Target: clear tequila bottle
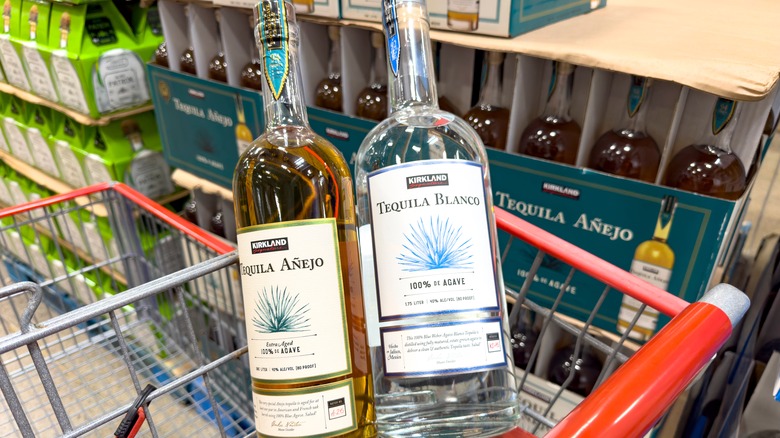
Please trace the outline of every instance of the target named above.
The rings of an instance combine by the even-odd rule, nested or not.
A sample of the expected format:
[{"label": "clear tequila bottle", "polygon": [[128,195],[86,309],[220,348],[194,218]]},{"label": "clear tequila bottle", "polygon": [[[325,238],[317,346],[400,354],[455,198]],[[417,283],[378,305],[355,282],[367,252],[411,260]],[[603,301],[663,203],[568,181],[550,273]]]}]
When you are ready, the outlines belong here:
[{"label": "clear tequila bottle", "polygon": [[366,292],[368,328],[374,374],[379,430],[385,436],[495,436],[513,428],[517,420],[516,386],[513,376],[504,291],[496,245],[496,233],[486,152],[476,132],[464,120],[438,109],[426,5],[423,0],[385,0],[383,7],[389,66],[391,115],[371,131],[361,145],[356,162],[359,231]]},{"label": "clear tequila bottle", "polygon": [[142,132],[137,122],[131,118],[121,122],[121,130],[133,147],[134,155],[129,167],[125,174],[125,182],[129,185],[148,197],[156,199],[169,194],[175,190],[171,177],[170,168],[160,152],[151,150],[144,147]]}]

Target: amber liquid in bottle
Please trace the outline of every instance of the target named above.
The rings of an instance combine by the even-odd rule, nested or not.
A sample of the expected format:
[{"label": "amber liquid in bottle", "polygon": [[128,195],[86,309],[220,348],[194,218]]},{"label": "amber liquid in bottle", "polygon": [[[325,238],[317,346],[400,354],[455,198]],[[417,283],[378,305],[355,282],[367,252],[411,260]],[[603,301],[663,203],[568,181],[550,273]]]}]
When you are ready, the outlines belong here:
[{"label": "amber liquid in bottle", "polygon": [[[180,55],[180,71],[189,74],[193,75],[197,75],[197,72],[195,62],[194,48],[190,46]],[[192,43],[193,40],[190,27],[188,21],[188,42]],[[189,5],[185,5],[184,8],[185,15],[189,21]]]},{"label": "amber liquid in bottle", "polygon": [[227,66],[223,49],[222,44],[220,28],[221,14],[219,10],[215,12],[217,32],[217,40],[218,48],[217,53],[210,61],[208,75],[209,79],[225,83],[227,83]]},{"label": "amber liquid in bottle", "polygon": [[716,102],[713,114],[711,129],[708,129],[700,142],[686,147],[677,153],[670,162],[666,170],[664,184],[670,187],[674,187],[683,190],[720,198],[734,200],[739,198],[746,189],[746,175],[744,167],[739,158],[731,150],[732,137],[736,126],[740,108],[735,101],[719,98]]},{"label": "amber liquid in bottle", "polygon": [[159,45],[155,51],[154,56],[154,63],[162,67],[169,68],[169,63],[167,47],[165,41]]},{"label": "amber liquid in bottle", "polygon": [[364,89],[359,93],[356,108],[356,116],[366,118],[378,121],[384,120],[387,116],[389,102],[388,97],[386,61],[384,37],[381,33],[372,33],[371,38],[372,46],[374,50],[374,59],[371,74],[370,85]]},{"label": "amber liquid in bottle", "polygon": [[[295,371],[274,370],[280,363],[276,358],[262,353],[267,343],[250,338],[249,351],[258,435],[372,437],[376,435],[374,403],[361,282],[352,180],[348,165],[343,156],[331,143],[314,133],[309,126],[303,94],[298,55],[299,30],[291,0],[264,0],[258,4],[258,35],[266,53],[272,44],[277,54],[282,54],[263,87],[263,100],[265,108],[265,131],[238,160],[234,176],[233,187],[240,259],[243,265],[276,264],[276,270],[241,276],[247,315],[254,314],[254,308],[264,303],[255,292],[270,284],[295,286],[276,295],[294,294],[301,299],[290,307],[293,326],[272,333],[246,317],[248,333],[299,348],[306,356],[288,356],[286,365]],[[335,409],[343,409],[338,421],[350,420],[348,425],[327,429],[316,427],[328,424],[329,404],[311,405],[301,403],[312,399],[336,402]],[[298,406],[298,411],[314,413],[317,419],[304,418],[282,424],[272,419],[281,408],[292,412]],[[312,258],[312,269],[280,270],[279,258],[288,258],[300,264],[299,253]],[[255,244],[279,245],[281,240],[285,246],[256,254]],[[350,388],[346,395],[330,396],[337,388]],[[316,303],[312,313],[296,305]],[[314,232],[312,227],[330,228],[331,223],[333,232]],[[322,314],[322,305],[342,309]],[[315,368],[293,369],[296,364],[312,364]],[[325,264],[315,265],[316,257],[325,257]],[[274,238],[251,243],[262,235]],[[274,309],[266,306],[260,317]],[[290,372],[303,374],[289,379]],[[306,314],[306,321],[294,315]],[[326,339],[312,338],[313,333]]]},{"label": "amber liquid in bottle", "polygon": [[340,69],[341,65],[340,28],[335,26],[328,26],[328,32],[330,43],[330,54],[328,72],[328,77],[324,78],[317,86],[315,93],[315,105],[319,107],[334,111],[341,112],[343,106]]},{"label": "amber liquid in bottle", "polygon": [[553,77],[548,94],[548,100],[542,115],[531,122],[522,133],[518,149],[518,153],[567,164],[574,165],[576,161],[581,133],[581,127],[569,116],[569,108],[571,100],[571,91],[573,83],[573,66],[565,63],[555,62],[553,72]]},{"label": "amber liquid in bottle", "polygon": [[485,146],[502,150],[506,150],[506,143],[510,113],[509,109],[501,107],[501,69],[504,57],[504,53],[490,52],[488,56],[488,68],[484,85],[478,103],[464,115],[464,119],[472,126],[479,135]]},{"label": "amber liquid in bottle", "polygon": [[599,138],[591,150],[588,167],[596,170],[628,178],[636,179],[651,183],[655,181],[660,159],[660,153],[656,141],[647,133],[646,126],[647,102],[650,90],[651,80],[643,77],[632,76],[627,99],[627,106],[619,128],[608,131]]},{"label": "amber liquid in bottle", "polygon": [[548,370],[548,378],[553,384],[562,385],[568,380],[570,375],[574,374],[565,389],[586,397],[592,392],[596,384],[603,365],[600,359],[583,340],[578,352],[574,343],[558,348],[552,356]]}]

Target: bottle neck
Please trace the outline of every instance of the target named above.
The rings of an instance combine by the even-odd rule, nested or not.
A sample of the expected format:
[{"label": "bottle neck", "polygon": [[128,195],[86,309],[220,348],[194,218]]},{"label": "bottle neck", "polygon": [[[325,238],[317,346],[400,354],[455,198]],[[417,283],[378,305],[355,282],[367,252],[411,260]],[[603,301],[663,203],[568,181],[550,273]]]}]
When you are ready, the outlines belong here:
[{"label": "bottle neck", "polygon": [[387,73],[387,62],[384,44],[380,44],[374,48],[374,58],[370,81],[372,86],[387,86],[388,82]]},{"label": "bottle neck", "polygon": [[332,79],[340,79],[341,73],[341,57],[340,36],[338,33],[338,28],[337,30],[329,29],[330,35],[330,54],[328,66],[328,77]]},{"label": "bottle neck", "polygon": [[650,97],[651,83],[650,79],[640,77],[632,76],[629,90],[627,98],[627,103],[620,126],[620,129],[626,130],[635,135],[642,135],[646,134],[646,122],[648,103]]},{"label": "bottle neck", "polygon": [[392,112],[408,107],[417,106],[438,107],[436,86],[433,74],[434,73],[427,11],[424,2],[417,0],[384,0],[385,30],[388,43],[388,73],[392,80],[389,89]]},{"label": "bottle neck", "polygon": [[653,236],[653,240],[663,242],[667,242],[669,236],[677,202],[676,198],[672,196],[665,196],[662,201],[662,202]]},{"label": "bottle neck", "polygon": [[303,83],[300,69],[298,52],[299,42],[299,29],[292,4],[281,0],[264,0],[257,5],[260,9],[258,30],[259,44],[263,49],[264,70],[266,83],[262,89],[266,130],[287,126],[309,126],[303,92]]},{"label": "bottle neck", "polygon": [[127,136],[127,138],[131,144],[134,152],[139,152],[144,149],[144,145],[142,136],[140,132],[136,133],[132,133]]},{"label": "bottle neck", "polygon": [[238,124],[240,125],[244,125],[246,124],[246,120],[242,99],[240,95],[237,95],[237,106],[236,104],[237,116]]},{"label": "bottle neck", "polygon": [[501,68],[503,60],[503,55],[492,52],[488,56],[488,68],[486,74],[485,83],[482,89],[478,104],[480,106],[484,106],[501,107],[501,79],[502,73]]},{"label": "bottle neck", "polygon": [[571,101],[573,81],[573,71],[574,67],[570,64],[559,62],[554,62],[553,69],[552,80],[548,94],[548,99],[543,114],[546,117],[554,117],[562,121],[567,121],[571,120],[569,109]]},{"label": "bottle neck", "polygon": [[719,97],[715,104],[711,124],[706,136],[705,143],[728,153],[732,153],[731,144],[733,135],[736,128],[741,107],[737,102]]}]

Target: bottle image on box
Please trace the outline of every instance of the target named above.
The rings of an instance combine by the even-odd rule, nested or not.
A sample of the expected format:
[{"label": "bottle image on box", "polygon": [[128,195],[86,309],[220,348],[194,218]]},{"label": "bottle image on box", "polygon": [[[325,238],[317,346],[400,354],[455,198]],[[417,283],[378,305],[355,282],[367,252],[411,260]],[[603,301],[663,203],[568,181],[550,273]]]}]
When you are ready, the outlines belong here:
[{"label": "bottle image on box", "polygon": [[213,80],[225,83],[227,83],[227,66],[221,38],[221,11],[215,11],[217,35],[217,54],[210,60],[209,65],[208,77]]},{"label": "bottle image on box", "polygon": [[460,31],[473,31],[477,30],[479,22],[479,0],[447,0],[447,24],[449,28]]},{"label": "bottle image on box", "polygon": [[28,19],[30,28],[30,40],[34,41],[37,37],[38,10],[37,5],[32,5],[30,10]]},{"label": "bottle image on box", "polygon": [[[643,242],[636,248],[630,269],[631,273],[661,289],[667,290],[670,281],[675,260],[674,252],[667,243],[677,202],[675,196],[664,196],[659,213],[652,239]],[[646,306],[629,335],[631,338],[643,341],[648,340],[655,332],[659,315],[658,311]],[[618,317],[617,329],[622,333],[626,331],[636,316],[643,303],[629,296],[624,293]]]},{"label": "bottle image on box", "polygon": [[[242,67],[240,75],[240,86],[260,91],[262,90],[263,77],[261,56],[257,44],[252,43],[252,57],[248,63]],[[254,29],[254,17],[249,15],[250,28]]]},{"label": "bottle image on box", "polygon": [[241,96],[237,93],[236,98],[237,124],[235,130],[236,139],[238,150],[238,155],[241,156],[249,147],[254,139],[254,137],[246,123],[246,118],[244,110],[243,103]]},{"label": "bottle image on box", "polygon": [[169,59],[168,55],[167,46],[165,42],[164,42],[159,45],[155,51],[154,56],[153,62],[157,65],[162,67],[169,68]]},{"label": "bottle image on box", "polygon": [[464,119],[472,126],[479,135],[485,146],[502,150],[506,149],[506,142],[508,130],[510,110],[501,106],[501,88],[502,66],[505,54],[498,52],[489,52],[487,58],[488,67],[484,85],[477,104],[464,115]]},{"label": "bottle image on box", "polygon": [[652,79],[632,75],[628,93],[626,110],[618,128],[606,132],[597,140],[590,154],[588,167],[604,172],[624,177],[636,179],[651,183],[655,181],[660,159],[660,153],[657,143],[647,132],[646,121],[648,102]]},{"label": "bottle image on box", "polygon": [[418,0],[386,0],[383,5],[390,83],[391,115],[366,135],[356,158],[359,231],[370,344],[374,374],[379,430],[385,436],[495,436],[513,428],[518,417],[516,383],[513,376],[504,290],[496,244],[496,233],[486,152],[476,132],[464,120],[438,109],[426,4]]},{"label": "bottle image on box", "polygon": [[[265,108],[265,131],[238,160],[234,176],[233,187],[238,249],[248,337],[250,372],[258,436],[292,437],[331,436],[368,437],[376,435],[371,369],[368,351],[360,273],[352,181],[347,163],[338,149],[310,129],[304,100],[298,52],[300,32],[291,0],[264,0],[257,5],[258,27],[257,36],[262,47],[266,82],[262,88]],[[279,421],[286,416],[294,421]]]},{"label": "bottle image on box", "polygon": [[342,98],[341,77],[341,58],[340,35],[340,28],[336,26],[328,26],[328,34],[330,42],[330,54],[328,64],[328,76],[319,82],[315,91],[315,105],[319,107],[334,111],[341,112],[343,104]]},{"label": "bottle image on box", "polygon": [[315,0],[292,0],[295,7],[296,14],[310,14],[314,12],[315,8]]},{"label": "bottle image on box", "polygon": [[731,149],[732,140],[741,107],[734,101],[718,97],[714,107],[711,128],[706,130],[700,141],[696,144],[687,146],[676,154],[669,163],[665,174],[664,185],[709,196],[733,200],[738,199],[746,189],[746,175],[744,166],[738,157]]},{"label": "bottle image on box", "polygon": [[576,161],[581,132],[580,126],[570,117],[569,110],[572,91],[574,66],[561,62],[554,62],[550,86],[548,92],[547,103],[541,116],[535,119],[526,127],[521,136],[518,152],[527,155],[550,160],[566,164],[574,165]]},{"label": "bottle image on box", "polygon": [[371,34],[371,41],[374,56],[371,73],[369,86],[364,89],[359,93],[356,108],[356,116],[380,121],[387,117],[387,113],[389,104],[387,93],[387,75],[386,58],[384,46],[384,37],[381,33],[375,32]]},{"label": "bottle image on box", "polygon": [[156,199],[172,193],[175,189],[171,179],[170,168],[160,152],[147,149],[144,146],[142,133],[137,121],[128,118],[121,123],[122,132],[131,144],[135,155],[125,174],[125,182],[129,185],[148,197]]}]

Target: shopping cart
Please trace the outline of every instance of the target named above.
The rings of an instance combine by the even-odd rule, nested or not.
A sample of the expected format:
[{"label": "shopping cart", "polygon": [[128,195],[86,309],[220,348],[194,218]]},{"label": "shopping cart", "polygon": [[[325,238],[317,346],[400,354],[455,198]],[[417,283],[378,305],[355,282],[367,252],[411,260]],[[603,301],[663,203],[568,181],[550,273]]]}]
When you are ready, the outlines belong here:
[{"label": "shopping cart", "polygon": [[[0,245],[5,288],[0,289],[0,320],[6,336],[0,337],[0,387],[5,402],[0,403],[0,436],[46,436],[113,435],[123,417],[129,419],[127,430],[143,424],[139,433],[155,436],[250,436],[253,430],[242,300],[236,270],[237,257],[231,245],[212,237],[122,184],[96,186],[0,211]],[[512,236],[505,248],[522,240],[540,249],[527,281],[519,291],[507,291],[513,305],[509,320],[516,322],[523,309],[533,312],[541,325],[540,338],[555,330],[568,332],[576,339],[575,356],[591,346],[608,358],[597,390],[572,404],[573,412],[561,421],[554,414],[562,401],[570,402],[569,381],[544,394],[538,389],[546,384],[529,371],[542,348],[534,348],[527,372],[517,369],[522,416],[519,429],[506,436],[580,436],[623,437],[640,436],[656,422],[684,388],[711,359],[747,306],[747,298],[724,285],[711,291],[699,302],[690,305],[503,211],[497,210],[498,227]],[[591,328],[592,317],[581,323],[562,316],[557,308],[560,296],[547,308],[528,299],[531,278],[543,257],[553,257],[623,293],[628,294],[675,318],[653,339],[633,354],[626,336],[606,343]],[[594,303],[594,316],[600,303]]]}]

